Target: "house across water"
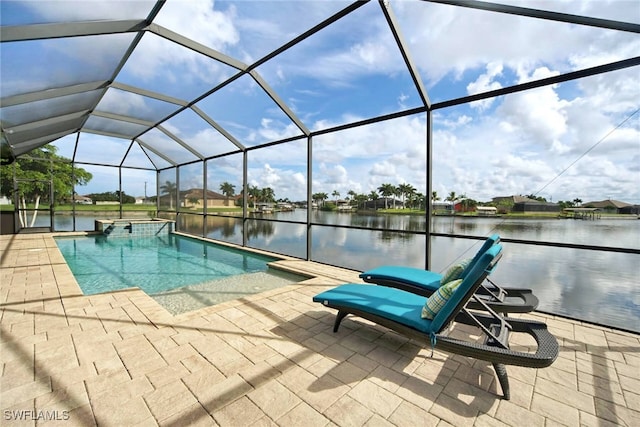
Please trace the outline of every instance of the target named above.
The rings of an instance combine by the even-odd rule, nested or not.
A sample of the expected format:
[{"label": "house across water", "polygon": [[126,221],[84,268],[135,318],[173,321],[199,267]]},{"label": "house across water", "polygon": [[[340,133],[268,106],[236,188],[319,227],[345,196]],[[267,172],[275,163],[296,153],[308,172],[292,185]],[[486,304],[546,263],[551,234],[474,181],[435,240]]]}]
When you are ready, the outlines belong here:
[{"label": "house across water", "polygon": [[587,219],[591,220],[596,219],[600,219],[601,216],[599,208],[564,208],[562,217],[572,219]]},{"label": "house across water", "polygon": [[495,216],[497,213],[497,208],[492,206],[478,206],[476,207],[477,215],[480,216]]}]

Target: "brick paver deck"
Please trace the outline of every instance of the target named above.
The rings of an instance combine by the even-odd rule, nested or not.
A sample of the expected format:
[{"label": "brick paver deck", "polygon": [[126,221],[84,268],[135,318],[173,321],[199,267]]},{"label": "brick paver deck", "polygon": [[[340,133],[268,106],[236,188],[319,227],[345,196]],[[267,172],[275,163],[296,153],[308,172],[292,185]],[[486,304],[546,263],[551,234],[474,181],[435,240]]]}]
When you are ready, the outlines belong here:
[{"label": "brick paver deck", "polygon": [[84,297],[50,234],[0,236],[1,347],[2,375],[0,382],[1,425],[155,426],[217,425],[342,426],[507,426],[587,426],[640,425],[640,336],[537,313],[527,316],[546,321],[562,347],[559,358],[551,367],[539,370],[509,366],[512,400],[501,400],[499,386],[490,364],[436,351],[432,358],[430,350],[391,331],[356,318],[346,318],[339,333],[332,334],[334,312],[310,301],[313,295],[339,283],[358,280],[355,272],[297,260],[278,261],[283,266],[317,276],[305,282],[174,317],[139,289]]}]

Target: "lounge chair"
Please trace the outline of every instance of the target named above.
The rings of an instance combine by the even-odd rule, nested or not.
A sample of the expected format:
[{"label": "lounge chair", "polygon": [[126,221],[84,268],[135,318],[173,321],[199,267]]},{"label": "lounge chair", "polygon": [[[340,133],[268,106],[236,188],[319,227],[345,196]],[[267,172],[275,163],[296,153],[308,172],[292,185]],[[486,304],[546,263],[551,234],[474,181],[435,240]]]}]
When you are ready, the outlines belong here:
[{"label": "lounge chair", "polygon": [[[423,296],[408,292],[395,288],[362,284],[345,284],[319,294],[313,297],[313,301],[338,310],[333,331],[337,332],[341,322],[349,313],[379,324],[409,337],[424,340],[433,348],[491,362],[497,375],[505,400],[510,398],[509,382],[505,365],[513,365],[536,368],[542,368],[551,365],[558,355],[558,345],[554,336],[548,332],[546,324],[537,321],[505,318],[495,312],[474,293],[494,267],[501,255],[502,245],[496,244],[482,255],[432,320],[422,318],[421,314],[427,299]],[[465,341],[448,335],[451,322],[456,322],[478,327],[484,337],[483,342]],[[511,350],[509,346],[509,333],[525,333],[534,338],[537,344],[536,353],[531,353]],[[464,306],[472,299],[483,307],[484,312],[472,312]]]},{"label": "lounge chair", "polygon": [[[417,268],[398,266],[382,266],[361,273],[359,277],[366,282],[384,286],[393,287],[424,296],[429,296],[441,286],[443,275],[432,271]],[[503,288],[488,278],[476,291],[479,297],[494,310],[501,313],[526,313],[535,310],[539,303],[538,299],[533,293],[531,289],[511,288]],[[500,237],[495,233],[486,240],[470,262],[454,265],[453,269],[458,268],[461,272],[459,277],[463,278],[486,251],[494,245],[499,243]],[[480,304],[470,301],[470,308],[481,309]]]}]

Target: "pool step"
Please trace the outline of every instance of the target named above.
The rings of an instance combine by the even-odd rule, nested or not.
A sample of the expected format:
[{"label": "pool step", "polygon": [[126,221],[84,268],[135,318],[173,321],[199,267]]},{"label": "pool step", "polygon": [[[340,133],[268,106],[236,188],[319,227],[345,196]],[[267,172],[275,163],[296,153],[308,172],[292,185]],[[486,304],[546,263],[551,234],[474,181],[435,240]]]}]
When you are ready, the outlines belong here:
[{"label": "pool step", "polygon": [[108,227],[103,230],[103,234],[107,236],[113,231],[114,227],[113,223],[112,225],[111,223]]},{"label": "pool step", "polygon": [[131,222],[115,221],[103,230],[103,235],[108,236],[112,234],[117,235],[127,235],[132,233],[132,226]]}]

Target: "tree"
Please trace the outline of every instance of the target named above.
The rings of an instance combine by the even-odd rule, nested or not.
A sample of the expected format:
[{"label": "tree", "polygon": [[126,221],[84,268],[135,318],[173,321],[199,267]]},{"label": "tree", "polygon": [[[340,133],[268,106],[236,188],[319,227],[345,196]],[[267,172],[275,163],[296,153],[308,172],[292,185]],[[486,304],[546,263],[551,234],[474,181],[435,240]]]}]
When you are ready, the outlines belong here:
[{"label": "tree", "polygon": [[173,200],[174,200],[177,193],[177,184],[168,180],[164,184],[160,186],[160,189],[161,195],[168,194],[170,203],[170,205],[169,209],[172,210],[173,208]]},{"label": "tree", "polygon": [[462,210],[462,212],[466,212],[468,210],[469,204],[468,200],[465,194],[463,194],[456,197],[458,198],[456,199],[461,200]]},{"label": "tree", "polygon": [[264,188],[260,191],[261,195],[261,199],[265,201],[266,202],[273,202],[275,199],[275,194],[273,189],[269,187],[265,187],[267,188]]},{"label": "tree", "polygon": [[34,213],[29,226],[32,227],[35,223],[42,196],[48,197],[50,181],[53,188],[53,199],[51,203],[59,203],[73,198],[75,186],[86,185],[92,178],[92,174],[81,168],[74,168],[70,159],[57,155],[57,147],[49,144],[29,152],[29,156],[18,157],[12,166],[3,166],[0,170],[0,193],[12,198],[15,196],[13,182],[14,177],[21,182],[18,188],[18,203],[21,207],[19,218],[22,227],[27,227],[28,221],[26,208],[28,203],[34,203]]},{"label": "tree", "polygon": [[579,198],[575,198],[573,201],[574,204],[579,207],[579,205],[580,207],[583,201]]},{"label": "tree", "polygon": [[316,193],[312,195],[312,200],[321,203],[319,204],[324,204],[324,199],[325,201],[328,197],[328,195],[329,194],[320,192],[321,193]]},{"label": "tree", "polygon": [[254,185],[249,185],[248,190],[249,197],[252,201],[253,202],[253,206],[255,206],[255,203],[260,201],[261,193],[260,189],[258,189],[258,187]]},{"label": "tree", "polygon": [[457,200],[458,198],[458,197],[455,192],[456,191],[451,191],[447,197],[446,196],[445,201],[449,201],[453,202]]},{"label": "tree", "polygon": [[415,193],[416,189],[410,184],[399,184],[398,189],[404,205],[407,197],[410,197]]},{"label": "tree", "polygon": [[395,186],[392,186],[394,185],[387,183],[385,183],[378,187],[378,191],[380,191],[380,192],[385,199],[385,209],[388,209],[388,205],[387,198],[390,196],[395,194]]},{"label": "tree", "polygon": [[[127,195],[125,192],[121,192],[118,190],[112,192],[94,193],[89,194],[86,196],[90,198],[94,201],[102,201],[121,202],[124,204],[130,203],[129,204],[135,203],[135,197]],[[122,201],[120,200],[122,196]]]},{"label": "tree", "polygon": [[412,197],[412,199],[413,203],[417,204],[417,208],[420,209],[426,210],[426,196],[420,192],[416,192]]},{"label": "tree", "polygon": [[337,203],[338,197],[340,196],[340,192],[336,190],[335,189],[332,193],[332,197],[333,196],[335,197],[336,205]]},{"label": "tree", "polygon": [[359,208],[362,204],[363,207],[365,203],[368,199],[368,196],[364,194],[356,194],[353,198],[356,202],[356,203]]},{"label": "tree", "polygon": [[451,212],[453,213],[455,210],[455,202],[458,198],[458,197],[455,192],[456,191],[451,191],[449,195],[445,198],[445,201],[447,201],[451,202]]},{"label": "tree", "polygon": [[401,194],[399,187],[394,186],[393,195],[394,196],[393,201],[393,209],[396,209],[396,204],[397,196],[398,198]]},{"label": "tree", "polygon": [[476,200],[468,198],[467,197],[466,195],[460,195],[458,199],[462,200],[463,212],[467,212],[473,210],[474,210],[478,203]]},{"label": "tree", "polygon": [[224,182],[219,187],[223,195],[225,195],[226,199],[225,203],[228,207],[229,203],[229,198],[232,197],[235,193],[235,186],[228,182]]},{"label": "tree", "polygon": [[431,200],[432,202],[436,202],[436,201],[440,200],[440,198],[437,193],[437,191],[432,191]]}]

